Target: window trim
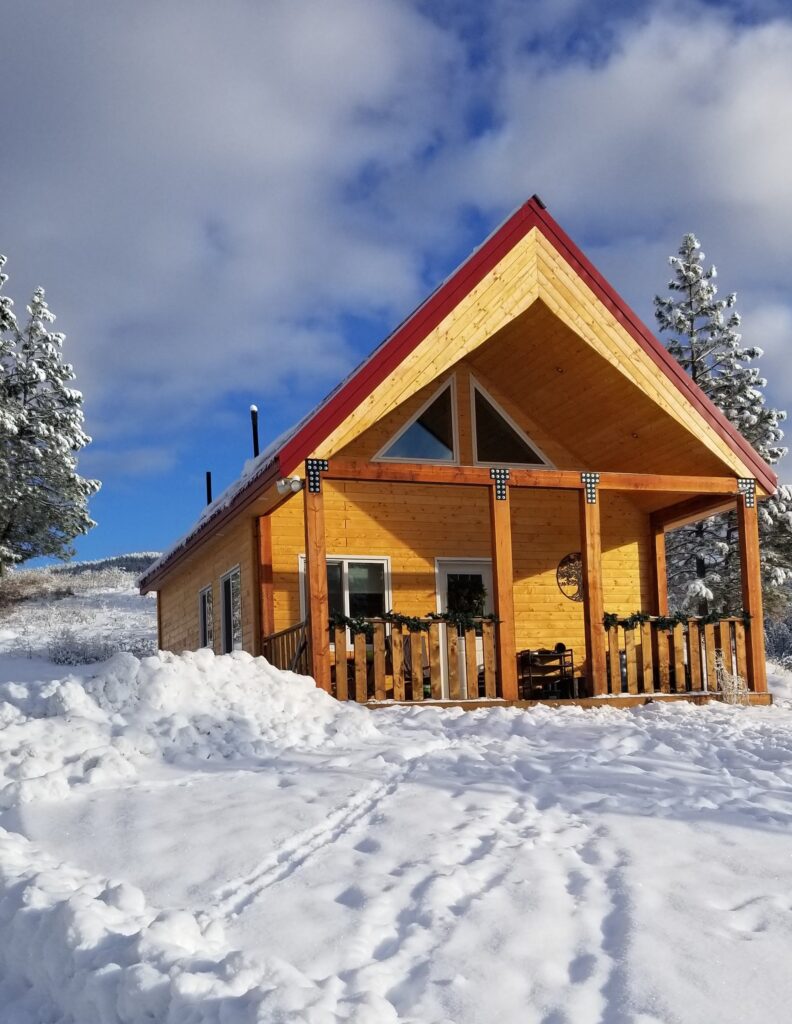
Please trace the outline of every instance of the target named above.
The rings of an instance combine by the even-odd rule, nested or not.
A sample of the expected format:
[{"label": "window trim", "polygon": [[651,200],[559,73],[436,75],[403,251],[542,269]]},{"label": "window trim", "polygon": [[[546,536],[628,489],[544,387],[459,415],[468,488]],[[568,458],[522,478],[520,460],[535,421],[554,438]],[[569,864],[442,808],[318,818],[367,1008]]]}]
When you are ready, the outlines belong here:
[{"label": "window trim", "polygon": [[[461,456],[459,434],[456,379],[455,375],[451,375],[430,397],[396,433],[391,436],[382,447],[372,458],[372,462],[412,463],[440,466],[461,466]],[[407,459],[383,454],[394,444],[417,422],[423,414],[444,392],[450,389],[451,398],[452,430],[454,460],[442,460],[422,458]]]},{"label": "window trim", "polygon": [[[385,610],[389,611],[392,607],[392,592],[391,557],[386,555],[377,555],[333,554],[327,553],[326,562],[342,562],[342,591],[344,603],[344,614],[349,616],[349,596],[347,562],[369,562],[384,565],[384,586]],[[306,592],[305,554],[301,553],[298,557],[298,570],[300,613],[301,620],[305,620],[307,615]],[[350,633],[347,629],[347,650],[353,649]],[[334,642],[330,642],[331,651],[335,649]]]},{"label": "window trim", "polygon": [[[199,590],[198,596],[199,618],[199,649],[209,649],[214,650],[214,620],[213,616],[214,610],[213,585],[210,583]],[[212,614],[211,623],[206,614],[205,604],[203,599],[207,595],[210,597],[212,606]],[[211,638],[208,636],[211,631]]]},{"label": "window trim", "polygon": [[[503,408],[490,392],[477,378],[470,374],[470,407],[472,450],[473,465],[485,467],[503,466],[518,468],[543,469],[555,469],[555,466],[538,445],[513,419]],[[537,463],[498,461],[483,461],[478,459],[477,422],[475,403],[475,396],[477,389],[484,398],[525,443],[533,450],[542,461]]]},{"label": "window trim", "polygon": [[235,647],[233,641],[233,635],[231,638],[231,645],[230,650],[226,650],[226,620],[224,604],[224,587],[225,581],[230,579],[235,573],[239,572],[240,584],[240,621],[242,612],[241,565],[238,563],[223,574],[220,578],[221,618],[221,654],[233,653],[236,650],[243,650],[244,637],[240,637],[239,647]]}]

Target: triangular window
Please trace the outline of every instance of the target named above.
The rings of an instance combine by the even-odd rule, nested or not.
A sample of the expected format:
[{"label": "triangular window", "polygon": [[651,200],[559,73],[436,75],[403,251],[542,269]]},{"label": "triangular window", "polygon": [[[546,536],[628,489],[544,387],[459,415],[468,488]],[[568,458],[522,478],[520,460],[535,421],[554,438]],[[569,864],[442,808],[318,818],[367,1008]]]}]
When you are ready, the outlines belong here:
[{"label": "triangular window", "polygon": [[473,381],[474,441],[476,463],[488,465],[510,465],[545,466],[550,464],[536,446],[484,390],[478,383]]},{"label": "triangular window", "polygon": [[378,459],[439,463],[456,463],[457,456],[455,413],[452,380],[439,390],[399,432],[378,455]]}]

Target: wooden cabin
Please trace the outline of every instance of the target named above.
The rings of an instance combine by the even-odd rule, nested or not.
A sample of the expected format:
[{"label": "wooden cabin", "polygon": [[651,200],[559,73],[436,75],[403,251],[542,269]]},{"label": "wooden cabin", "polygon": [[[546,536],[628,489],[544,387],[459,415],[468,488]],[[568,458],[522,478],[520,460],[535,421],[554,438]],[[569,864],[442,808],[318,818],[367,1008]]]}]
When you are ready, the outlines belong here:
[{"label": "wooden cabin", "polygon": [[[767,703],[756,502],[776,490],[776,475],[689,378],[547,212],[535,196],[508,218],[393,334],[305,419],[247,466],[245,474],[206,510],[188,536],[159,559],[141,581],[142,591],[157,591],[160,647],[173,652],[210,646],[218,653],[241,649],[307,675],[336,697],[368,703],[430,701],[465,705],[539,700],[631,703],[660,698],[711,699],[725,670],[746,680],[753,703]],[[742,563],[744,615],[718,622],[668,617],[664,536],[669,530],[729,508],[737,510]]]}]

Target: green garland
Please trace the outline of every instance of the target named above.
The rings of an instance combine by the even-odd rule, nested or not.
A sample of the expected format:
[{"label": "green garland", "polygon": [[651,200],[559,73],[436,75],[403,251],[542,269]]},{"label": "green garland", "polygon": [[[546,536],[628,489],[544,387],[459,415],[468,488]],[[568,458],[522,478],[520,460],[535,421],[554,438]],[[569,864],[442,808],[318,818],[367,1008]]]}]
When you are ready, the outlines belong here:
[{"label": "green garland", "polygon": [[[630,616],[622,617],[615,613],[605,613],[603,620],[605,630],[619,626],[631,630],[645,622],[651,622],[656,629],[663,631],[669,631],[679,625],[685,625],[691,620],[701,625],[716,624],[724,618],[723,613],[711,612],[704,615],[692,616],[680,611],[667,616],[652,616],[644,612],[636,611]],[[750,624],[750,614],[743,611],[742,616],[743,621],[746,626]]]},{"label": "green garland", "polygon": [[[455,626],[461,634],[472,629],[480,630],[482,620],[496,624],[500,621],[495,615],[475,616],[460,612],[430,613],[424,618],[404,615],[391,611],[379,617],[384,623],[399,627],[406,628],[408,632],[427,632],[431,623],[444,623]],[[353,637],[362,633],[369,639],[373,639],[374,625],[367,617],[350,617],[340,613],[334,613],[330,618],[330,627],[348,629]]]}]

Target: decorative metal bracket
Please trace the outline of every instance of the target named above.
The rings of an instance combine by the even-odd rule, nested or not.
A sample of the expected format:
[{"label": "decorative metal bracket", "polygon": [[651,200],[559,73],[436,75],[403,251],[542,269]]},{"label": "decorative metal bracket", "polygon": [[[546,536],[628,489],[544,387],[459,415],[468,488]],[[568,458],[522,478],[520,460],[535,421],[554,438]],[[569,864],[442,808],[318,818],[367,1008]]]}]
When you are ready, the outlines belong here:
[{"label": "decorative metal bracket", "polygon": [[756,500],[756,482],[754,478],[738,478],[738,486],[739,492],[745,497],[745,504],[747,508],[754,508]]},{"label": "decorative metal bracket", "polygon": [[321,473],[329,470],[328,460],[322,459],[308,458],[305,464],[307,483],[307,488],[309,493],[320,493],[321,489]]},{"label": "decorative metal bracket", "polygon": [[586,500],[587,504],[597,504],[597,490],[600,479],[600,474],[596,472],[581,472],[581,481],[584,487]]},{"label": "decorative metal bracket", "polygon": [[507,483],[510,477],[510,470],[507,468],[490,468],[490,476],[495,482],[495,490],[496,500],[507,500]]}]

